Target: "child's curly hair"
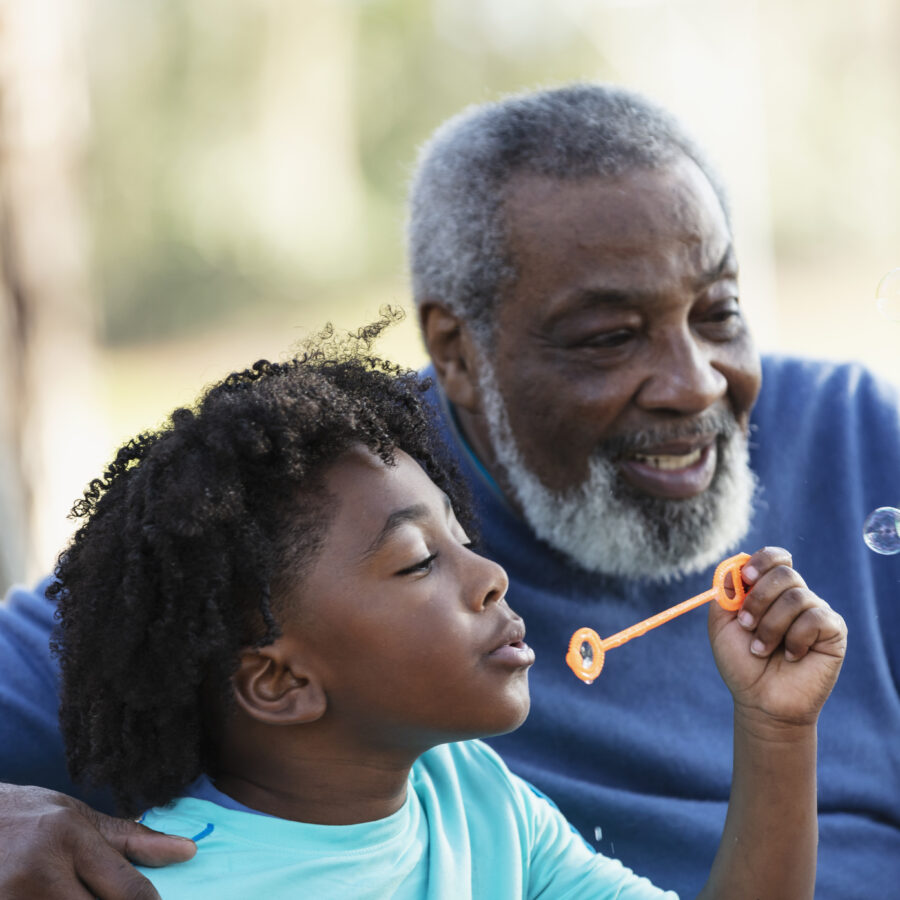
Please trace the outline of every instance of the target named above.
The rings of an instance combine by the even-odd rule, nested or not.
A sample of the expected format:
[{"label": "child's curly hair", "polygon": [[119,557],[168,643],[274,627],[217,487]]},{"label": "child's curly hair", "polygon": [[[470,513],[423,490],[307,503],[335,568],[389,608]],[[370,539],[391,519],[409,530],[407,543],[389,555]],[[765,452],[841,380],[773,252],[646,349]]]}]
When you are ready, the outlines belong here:
[{"label": "child's curly hair", "polygon": [[57,580],[48,592],[58,600],[58,628],[52,644],[62,670],[60,721],[72,777],[111,789],[124,814],[173,800],[201,772],[215,773],[215,730],[228,706],[230,680],[243,647],[270,643],[278,636],[277,601],[282,590],[303,574],[330,522],[320,479],[328,465],[352,445],[362,444],[390,464],[398,447],[414,457],[450,498],[464,527],[472,529],[470,505],[420,396],[426,387],[415,373],[370,355],[372,341],[401,314],[386,308],[377,322],[339,340],[330,327],[305,346],[303,354],[280,364],[261,361],[207,389],[193,409],[178,408],[160,431],[143,433],[120,448],[102,478],[93,480],[71,514],[85,520],[58,561]]}]

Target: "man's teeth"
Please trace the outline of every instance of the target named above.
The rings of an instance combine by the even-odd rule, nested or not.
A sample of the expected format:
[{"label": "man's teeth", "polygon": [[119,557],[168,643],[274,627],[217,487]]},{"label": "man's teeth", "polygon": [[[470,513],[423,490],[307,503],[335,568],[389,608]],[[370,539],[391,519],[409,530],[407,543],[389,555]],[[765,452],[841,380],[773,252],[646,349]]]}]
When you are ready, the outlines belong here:
[{"label": "man's teeth", "polygon": [[649,455],[635,454],[634,459],[638,462],[649,465],[660,470],[677,470],[689,467],[697,463],[700,459],[702,455],[702,449],[697,449],[689,453],[681,455]]}]

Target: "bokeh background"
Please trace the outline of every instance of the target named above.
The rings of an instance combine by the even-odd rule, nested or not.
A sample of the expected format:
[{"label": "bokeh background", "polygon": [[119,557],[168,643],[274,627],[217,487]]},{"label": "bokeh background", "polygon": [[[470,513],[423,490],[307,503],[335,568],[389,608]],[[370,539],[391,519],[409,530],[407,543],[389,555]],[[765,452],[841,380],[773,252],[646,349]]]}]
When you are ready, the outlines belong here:
[{"label": "bokeh background", "polygon": [[[861,361],[900,383],[900,325],[878,314],[875,286],[900,260],[900,4],[890,0],[337,0],[0,0],[0,586],[46,573],[73,528],[66,511],[123,440],[192,400],[205,384],[261,357],[278,358],[327,320],[352,328],[373,317],[384,302],[409,308],[403,249],[404,195],[418,146],[443,119],[467,105],[514,91],[576,80],[612,81],[642,90],[678,113],[710,152],[731,190],[745,306],[762,348]],[[383,344],[382,351],[414,366],[425,359],[412,314]]]}]

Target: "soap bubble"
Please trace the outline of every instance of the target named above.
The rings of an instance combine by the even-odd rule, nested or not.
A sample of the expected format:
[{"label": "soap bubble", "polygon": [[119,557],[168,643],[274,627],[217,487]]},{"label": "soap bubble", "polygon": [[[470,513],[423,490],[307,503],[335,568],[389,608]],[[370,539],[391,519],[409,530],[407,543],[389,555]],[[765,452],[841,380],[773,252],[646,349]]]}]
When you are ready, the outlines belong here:
[{"label": "soap bubble", "polygon": [[[596,648],[596,655],[595,648],[589,640],[583,640],[580,646],[579,651],[581,659],[582,672],[579,676],[583,682],[589,685],[593,683],[597,675],[602,668],[605,655],[604,650],[600,647]],[[592,674],[595,677],[588,677]]]},{"label": "soap bubble", "polygon": [[900,268],[895,268],[886,274],[879,283],[876,289],[876,300],[879,311],[888,319],[894,321],[900,321]]},{"label": "soap bubble", "polygon": [[580,654],[582,661],[582,666],[585,670],[589,670],[593,664],[594,658],[593,649],[591,645],[588,641],[583,641],[580,646]]},{"label": "soap bubble", "polygon": [[863,531],[863,538],[867,546],[876,553],[887,555],[900,554],[900,509],[889,507],[880,507],[871,513],[865,521]]}]

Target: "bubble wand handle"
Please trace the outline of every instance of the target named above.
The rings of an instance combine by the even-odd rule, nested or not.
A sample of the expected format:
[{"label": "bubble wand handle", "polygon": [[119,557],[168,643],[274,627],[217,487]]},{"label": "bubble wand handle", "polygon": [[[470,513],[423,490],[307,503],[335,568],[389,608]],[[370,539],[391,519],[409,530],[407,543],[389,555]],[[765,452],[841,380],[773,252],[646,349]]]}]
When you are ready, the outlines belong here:
[{"label": "bubble wand handle", "polygon": [[[571,638],[566,658],[566,662],[578,678],[589,684],[594,681],[602,669],[606,651],[619,646],[634,638],[714,599],[726,610],[736,611],[743,605],[745,591],[740,574],[742,566],[751,558],[747,553],[740,553],[725,560],[716,568],[711,589],[619,632],[603,640],[591,628],[582,628],[576,631]],[[731,593],[726,589],[725,580],[731,575]]]},{"label": "bubble wand handle", "polygon": [[703,593],[670,608],[602,640],[600,645],[604,651],[618,647],[631,640],[644,634],[648,631],[661,625],[680,615],[698,607],[712,600],[717,596],[716,588],[711,588]]}]

